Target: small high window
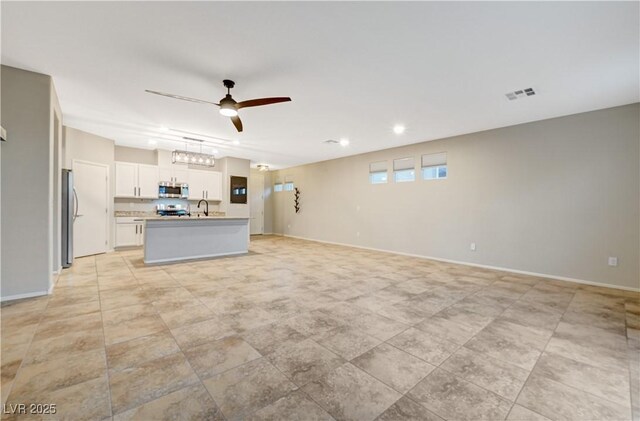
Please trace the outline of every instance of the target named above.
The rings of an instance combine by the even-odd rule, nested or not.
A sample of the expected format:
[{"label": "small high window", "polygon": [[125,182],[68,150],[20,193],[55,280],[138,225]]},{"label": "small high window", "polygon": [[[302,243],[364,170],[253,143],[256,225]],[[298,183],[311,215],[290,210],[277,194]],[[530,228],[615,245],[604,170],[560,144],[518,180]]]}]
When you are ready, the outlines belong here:
[{"label": "small high window", "polygon": [[275,183],[274,186],[274,192],[282,192],[283,190],[283,185],[280,183]]},{"label": "small high window", "polygon": [[407,158],[397,159],[393,161],[394,177],[394,181],[397,183],[404,182],[408,182],[415,181],[415,166],[413,157],[409,157]]},{"label": "small high window", "polygon": [[448,174],[447,161],[447,154],[443,152],[444,153],[428,154],[422,156],[422,171],[423,179],[427,180],[442,179],[446,179]]},{"label": "small high window", "polygon": [[294,183],[292,182],[286,182],[284,185],[284,191],[293,191],[294,189]]},{"label": "small high window", "polygon": [[369,179],[371,184],[383,184],[388,182],[388,178],[387,163],[386,161],[381,161],[379,162],[375,162],[370,164],[370,172]]}]

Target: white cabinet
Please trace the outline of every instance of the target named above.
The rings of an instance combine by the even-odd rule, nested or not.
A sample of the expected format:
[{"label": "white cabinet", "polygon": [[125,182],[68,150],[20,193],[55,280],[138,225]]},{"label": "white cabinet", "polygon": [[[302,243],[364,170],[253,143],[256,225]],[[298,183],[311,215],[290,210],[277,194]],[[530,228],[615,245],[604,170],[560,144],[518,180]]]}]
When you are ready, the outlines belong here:
[{"label": "white cabinet", "polygon": [[222,177],[221,173],[217,172],[209,172],[210,176],[206,180],[205,185],[206,199],[218,201],[222,200]]},{"label": "white cabinet", "polygon": [[158,167],[151,165],[146,165],[138,164],[138,197],[145,198],[158,198],[158,186],[159,182]]},{"label": "white cabinet", "polygon": [[189,171],[187,168],[174,166],[175,167],[159,167],[159,181],[165,182],[180,183],[189,183]]},{"label": "white cabinet", "polygon": [[143,231],[144,224],[139,220],[134,220],[134,218],[117,218],[115,226],[115,247],[126,247],[139,246],[143,245],[144,240]]},{"label": "white cabinet", "polygon": [[203,199],[217,201],[222,200],[222,176],[220,172],[211,171],[189,170],[189,200],[198,200]]},{"label": "white cabinet", "polygon": [[158,198],[158,193],[159,172],[157,166],[139,164],[124,162],[115,162],[115,197]]},{"label": "white cabinet", "polygon": [[137,180],[137,164],[121,162],[115,162],[115,197],[137,197],[137,189],[138,185]]}]

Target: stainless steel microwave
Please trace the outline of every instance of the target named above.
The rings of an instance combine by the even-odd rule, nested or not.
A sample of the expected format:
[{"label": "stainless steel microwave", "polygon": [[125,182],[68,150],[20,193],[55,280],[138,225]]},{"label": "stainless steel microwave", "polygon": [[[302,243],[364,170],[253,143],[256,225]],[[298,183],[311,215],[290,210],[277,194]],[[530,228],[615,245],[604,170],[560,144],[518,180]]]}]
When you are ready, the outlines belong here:
[{"label": "stainless steel microwave", "polygon": [[159,182],[158,193],[158,198],[173,198],[188,199],[189,193],[188,184],[184,183],[164,182]]}]

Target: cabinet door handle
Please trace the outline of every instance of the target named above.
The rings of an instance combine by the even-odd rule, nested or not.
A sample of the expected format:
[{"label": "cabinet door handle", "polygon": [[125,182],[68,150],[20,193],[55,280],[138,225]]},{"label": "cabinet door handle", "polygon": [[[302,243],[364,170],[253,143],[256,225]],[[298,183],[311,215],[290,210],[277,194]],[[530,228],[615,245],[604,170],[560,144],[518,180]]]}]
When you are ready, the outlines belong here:
[{"label": "cabinet door handle", "polygon": [[144,226],[140,225],[140,234],[144,233],[143,232],[143,227]]},{"label": "cabinet door handle", "polygon": [[134,187],[134,196],[136,196],[136,187]]},{"label": "cabinet door handle", "polygon": [[208,200],[208,189],[206,192],[206,197]]},{"label": "cabinet door handle", "polygon": [[138,233],[138,225],[135,226],[136,232],[137,235]]}]

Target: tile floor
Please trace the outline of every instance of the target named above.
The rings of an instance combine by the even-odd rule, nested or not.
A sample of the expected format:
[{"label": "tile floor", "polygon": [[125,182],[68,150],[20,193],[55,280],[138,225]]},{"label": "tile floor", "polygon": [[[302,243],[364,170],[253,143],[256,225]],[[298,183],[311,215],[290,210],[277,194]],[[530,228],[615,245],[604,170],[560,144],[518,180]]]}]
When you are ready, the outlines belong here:
[{"label": "tile floor", "polygon": [[[640,306],[638,294],[394,255],[278,237],[252,238],[251,253],[246,256],[145,268],[140,249],[79,259],[59,277],[53,295],[2,305],[2,401],[8,403],[56,403],[58,413],[50,419],[129,420],[183,419],[198,420],[443,420],[640,420]],[[4,413],[3,419],[29,419]]]}]

